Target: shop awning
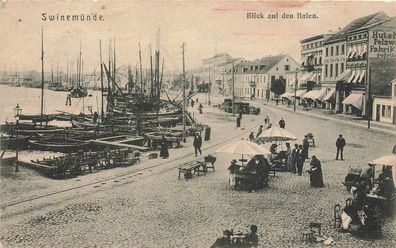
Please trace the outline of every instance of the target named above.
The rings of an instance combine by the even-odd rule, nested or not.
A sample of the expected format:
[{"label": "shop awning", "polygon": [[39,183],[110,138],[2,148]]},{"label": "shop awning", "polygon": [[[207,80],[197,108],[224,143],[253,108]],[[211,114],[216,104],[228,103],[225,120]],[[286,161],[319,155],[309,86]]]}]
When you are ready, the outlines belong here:
[{"label": "shop awning", "polygon": [[353,83],[357,83],[360,77],[360,75],[362,71],[358,69],[359,70],[356,70],[355,76],[352,82]]},{"label": "shop awning", "polygon": [[346,97],[342,103],[347,105],[351,105],[355,107],[360,110],[362,110],[363,102],[363,94],[361,93],[352,93],[347,98]]},{"label": "shop awning", "polygon": [[361,69],[361,72],[359,76],[359,78],[357,82],[360,82],[358,83],[362,82],[365,76],[366,72],[367,71],[363,69],[362,71]]},{"label": "shop awning", "polygon": [[302,96],[302,98],[316,100],[314,99],[315,95],[320,91],[318,90],[312,90],[306,93],[306,94]]},{"label": "shop awning", "polygon": [[316,81],[316,75],[318,74],[314,73],[313,73],[312,77],[308,78],[307,81],[317,82]]},{"label": "shop awning", "polygon": [[357,51],[356,52],[357,49],[356,48],[358,47],[354,46],[352,47],[352,51],[349,57],[347,58],[353,58],[355,55]]},{"label": "shop awning", "polygon": [[279,96],[282,98],[284,98],[291,99],[292,95],[292,93],[291,93],[285,92],[287,93],[283,93],[283,94]]},{"label": "shop awning", "polygon": [[300,79],[300,81],[306,81],[308,79],[313,78],[311,77],[315,74],[313,72],[310,72],[303,74]]},{"label": "shop awning", "polygon": [[232,79],[232,75],[230,75],[227,80],[227,81],[231,81]]},{"label": "shop awning", "polygon": [[367,51],[367,45],[363,45],[361,53],[358,55],[363,56]]},{"label": "shop awning", "polygon": [[347,82],[350,83],[352,82],[355,76],[356,72],[356,70],[352,70],[351,76],[349,78]]},{"label": "shop awning", "polygon": [[222,75],[218,75],[215,79],[215,81],[222,81],[223,78]]},{"label": "shop awning", "polygon": [[298,98],[305,94],[307,92],[304,90],[297,90],[295,95],[296,97],[297,98]]},{"label": "shop awning", "polygon": [[318,92],[314,97],[315,100],[323,101],[321,100],[326,96],[327,88],[323,88],[318,91]]},{"label": "shop awning", "polygon": [[352,52],[352,47],[349,47],[347,54],[347,56],[345,57],[349,58]]},{"label": "shop awning", "polygon": [[334,100],[335,92],[336,91],[335,88],[332,88],[323,99],[323,101],[332,101]]},{"label": "shop awning", "polygon": [[350,77],[352,72],[351,69],[347,69],[339,75],[338,80],[339,81],[347,81]]}]

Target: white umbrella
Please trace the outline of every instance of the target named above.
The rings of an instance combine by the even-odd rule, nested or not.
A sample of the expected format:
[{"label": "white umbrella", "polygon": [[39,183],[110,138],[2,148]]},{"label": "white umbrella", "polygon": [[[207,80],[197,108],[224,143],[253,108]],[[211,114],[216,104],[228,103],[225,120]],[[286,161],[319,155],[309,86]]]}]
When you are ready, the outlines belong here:
[{"label": "white umbrella", "polygon": [[383,156],[372,161],[368,164],[377,165],[382,165],[396,167],[396,154],[392,154],[392,155]]},{"label": "white umbrella", "polygon": [[393,155],[388,155],[380,157],[368,163],[372,165],[377,165],[392,166],[392,173],[393,181],[396,188],[396,154],[391,154]]},{"label": "white umbrella", "polygon": [[296,140],[296,137],[290,132],[285,129],[275,126],[266,130],[261,134],[257,137],[257,141],[261,142],[265,142],[282,141]]},{"label": "white umbrella", "polygon": [[271,153],[265,148],[255,143],[245,140],[238,140],[238,141],[230,143],[220,148],[215,151],[217,153],[223,153],[238,154],[242,155],[242,161],[243,159],[243,155],[267,155]]}]

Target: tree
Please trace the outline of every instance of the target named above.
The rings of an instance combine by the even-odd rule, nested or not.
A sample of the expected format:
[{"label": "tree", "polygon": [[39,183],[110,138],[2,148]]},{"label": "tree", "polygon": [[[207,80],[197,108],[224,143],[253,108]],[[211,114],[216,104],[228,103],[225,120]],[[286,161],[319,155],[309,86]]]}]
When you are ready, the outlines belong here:
[{"label": "tree", "polygon": [[278,96],[283,94],[284,92],[285,94],[286,86],[285,78],[284,80],[283,77],[278,78],[280,79],[275,79],[275,80],[271,82],[271,86],[270,89],[274,94],[278,95]]}]

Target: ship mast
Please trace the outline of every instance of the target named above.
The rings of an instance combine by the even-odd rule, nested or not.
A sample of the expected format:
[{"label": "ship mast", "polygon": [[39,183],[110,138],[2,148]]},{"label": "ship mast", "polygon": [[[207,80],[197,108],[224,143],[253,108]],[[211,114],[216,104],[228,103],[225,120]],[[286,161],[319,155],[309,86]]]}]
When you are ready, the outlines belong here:
[{"label": "ship mast", "polygon": [[40,124],[42,125],[43,116],[44,100],[44,57],[43,40],[43,29],[42,27],[41,38],[41,64],[42,68],[41,87],[41,107],[40,116],[41,116],[40,120],[41,120]]}]

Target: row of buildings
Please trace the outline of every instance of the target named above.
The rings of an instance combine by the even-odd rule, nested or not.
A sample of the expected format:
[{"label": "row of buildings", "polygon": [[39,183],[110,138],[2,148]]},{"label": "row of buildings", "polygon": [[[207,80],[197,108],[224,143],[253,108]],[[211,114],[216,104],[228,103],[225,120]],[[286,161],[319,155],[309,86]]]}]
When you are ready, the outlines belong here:
[{"label": "row of buildings", "polygon": [[395,85],[393,81],[396,77],[396,17],[390,17],[383,12],[379,12],[374,14],[354,20],[343,28],[336,31],[309,37],[300,41],[301,51],[301,58],[297,61],[285,54],[265,57],[251,61],[240,58],[235,59],[228,54],[218,54],[202,61],[202,67],[193,72],[200,75],[201,82],[211,82],[211,91],[218,91],[225,95],[231,95],[234,88],[235,96],[269,99],[279,96],[292,101],[296,98],[301,105],[303,103],[313,107],[336,113],[348,114],[372,118],[374,120],[396,124],[396,120]]}]

